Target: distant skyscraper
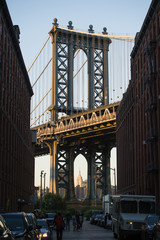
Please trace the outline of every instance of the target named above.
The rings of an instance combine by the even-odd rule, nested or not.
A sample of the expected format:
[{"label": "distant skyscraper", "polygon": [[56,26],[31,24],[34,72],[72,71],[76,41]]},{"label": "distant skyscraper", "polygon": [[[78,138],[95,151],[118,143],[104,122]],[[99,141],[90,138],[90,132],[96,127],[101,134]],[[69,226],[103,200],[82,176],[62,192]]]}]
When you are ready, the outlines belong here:
[{"label": "distant skyscraper", "polygon": [[80,185],[78,186],[82,187],[82,184],[83,180],[79,169],[79,174],[77,178],[76,185],[76,186]]},{"label": "distant skyscraper", "polygon": [[79,171],[79,176],[78,174],[75,188],[75,192],[76,198],[80,200],[84,200],[85,198],[86,191],[87,181],[83,181],[80,170]]}]

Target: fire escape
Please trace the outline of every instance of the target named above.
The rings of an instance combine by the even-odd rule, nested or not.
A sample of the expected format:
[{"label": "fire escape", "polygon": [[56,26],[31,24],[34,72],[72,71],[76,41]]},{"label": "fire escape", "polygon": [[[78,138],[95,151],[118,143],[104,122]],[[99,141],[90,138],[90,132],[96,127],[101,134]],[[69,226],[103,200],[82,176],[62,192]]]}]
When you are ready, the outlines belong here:
[{"label": "fire escape", "polygon": [[148,194],[155,194],[154,188],[155,184],[155,180],[157,171],[157,154],[156,150],[157,140],[157,129],[156,112],[157,107],[156,90],[156,83],[157,69],[155,55],[154,53],[156,48],[156,41],[154,40],[149,40],[146,45],[144,51],[145,56],[146,54],[147,60],[148,69],[145,75],[144,82],[146,84],[148,96],[148,102],[146,103],[145,110],[145,114],[148,120],[148,129],[147,127],[148,132],[146,134],[146,139],[145,141],[148,146],[148,156],[149,154],[148,160],[145,171],[146,173],[146,189]]}]

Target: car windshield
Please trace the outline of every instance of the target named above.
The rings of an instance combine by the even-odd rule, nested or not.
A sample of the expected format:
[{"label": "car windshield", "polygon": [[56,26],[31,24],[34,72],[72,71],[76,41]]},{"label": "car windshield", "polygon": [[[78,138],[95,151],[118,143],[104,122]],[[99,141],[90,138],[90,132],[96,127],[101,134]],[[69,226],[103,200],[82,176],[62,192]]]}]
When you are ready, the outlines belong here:
[{"label": "car windshield", "polygon": [[122,200],[121,203],[121,213],[137,213],[137,202],[135,201],[130,201]]},{"label": "car windshield", "polygon": [[37,219],[37,222],[39,226],[40,224],[41,228],[45,228],[48,229],[48,225],[47,225],[46,221]]},{"label": "car windshield", "polygon": [[20,231],[20,232],[25,230],[24,222],[22,216],[18,215],[3,215],[3,216],[5,220],[7,225],[11,231]]},{"label": "car windshield", "polygon": [[148,225],[153,225],[158,222],[158,219],[160,219],[156,216],[151,216],[153,217],[149,217],[148,220]]},{"label": "car windshield", "polygon": [[139,204],[139,213],[143,213],[154,214],[155,212],[155,202],[140,201]]},{"label": "car windshield", "polygon": [[48,218],[55,218],[56,214],[57,213],[48,213],[47,216],[48,214]]},{"label": "car windshield", "polygon": [[30,221],[31,224],[33,225],[34,224],[33,219],[31,215],[28,215],[28,217]]}]

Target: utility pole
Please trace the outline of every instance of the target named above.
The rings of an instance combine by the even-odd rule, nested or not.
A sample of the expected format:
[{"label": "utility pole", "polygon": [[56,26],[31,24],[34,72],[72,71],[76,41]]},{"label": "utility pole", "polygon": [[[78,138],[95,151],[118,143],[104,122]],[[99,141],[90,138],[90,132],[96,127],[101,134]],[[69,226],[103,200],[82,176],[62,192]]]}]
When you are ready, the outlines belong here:
[{"label": "utility pole", "polygon": [[42,178],[44,170],[41,170],[40,177],[40,210],[42,210]]}]

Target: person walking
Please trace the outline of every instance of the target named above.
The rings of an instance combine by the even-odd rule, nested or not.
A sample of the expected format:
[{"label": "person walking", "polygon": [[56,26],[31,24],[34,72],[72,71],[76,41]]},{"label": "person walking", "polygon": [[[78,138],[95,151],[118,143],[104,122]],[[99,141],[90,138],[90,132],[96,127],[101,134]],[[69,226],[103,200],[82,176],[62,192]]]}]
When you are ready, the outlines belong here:
[{"label": "person walking", "polygon": [[74,215],[73,218],[73,231],[76,231],[76,219]]},{"label": "person walking", "polygon": [[67,213],[66,216],[66,231],[70,231],[70,223],[71,217],[70,213]]},{"label": "person walking", "polygon": [[57,236],[57,240],[62,240],[63,231],[64,227],[64,222],[62,217],[60,213],[58,213],[55,219],[56,230]]},{"label": "person walking", "polygon": [[76,219],[77,231],[80,231],[80,217],[78,212],[76,215]]},{"label": "person walking", "polygon": [[80,217],[80,228],[82,231],[83,219],[83,214],[81,214]]}]

